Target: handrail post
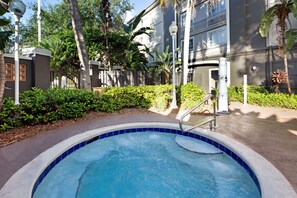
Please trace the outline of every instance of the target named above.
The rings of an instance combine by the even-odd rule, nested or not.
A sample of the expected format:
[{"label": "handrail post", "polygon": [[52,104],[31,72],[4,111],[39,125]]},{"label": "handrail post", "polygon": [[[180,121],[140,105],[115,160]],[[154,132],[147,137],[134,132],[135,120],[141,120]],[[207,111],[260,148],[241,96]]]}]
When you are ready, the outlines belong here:
[{"label": "handrail post", "polygon": [[214,124],[214,129],[216,129],[216,123],[217,125],[216,120],[216,116],[217,118],[216,113],[216,100],[215,102],[216,98],[214,98],[213,105],[213,110]]},{"label": "handrail post", "polygon": [[209,124],[211,132],[213,129],[213,121],[210,121],[210,124]]},{"label": "handrail post", "polygon": [[187,130],[188,131],[192,129],[207,123],[210,123],[210,130],[212,130],[216,128],[216,100],[217,98],[215,93],[210,94],[212,95],[207,96],[204,100],[194,107],[193,108],[189,110],[180,117],[179,122],[179,126],[182,131],[184,131],[183,126],[182,128],[183,120],[184,118],[192,112],[203,104],[210,99],[212,100],[213,104],[213,119],[209,120],[210,121],[203,122]]}]

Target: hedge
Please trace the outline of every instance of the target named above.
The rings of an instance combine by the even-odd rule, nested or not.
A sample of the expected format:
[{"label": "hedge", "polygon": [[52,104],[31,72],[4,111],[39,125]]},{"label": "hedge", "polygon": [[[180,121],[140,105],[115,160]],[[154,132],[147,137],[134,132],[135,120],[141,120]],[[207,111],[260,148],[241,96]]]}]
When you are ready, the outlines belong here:
[{"label": "hedge", "polygon": [[[158,86],[151,86],[119,87],[103,88],[102,93],[76,89],[50,89],[45,91],[35,88],[20,95],[20,105],[14,105],[13,99],[7,98],[5,99],[0,114],[0,131],[4,131],[16,127],[26,125],[32,125],[42,123],[50,123],[59,120],[82,117],[87,113],[91,111],[96,111],[113,112],[120,109],[133,107],[138,108],[148,108],[153,107],[159,110],[164,110],[169,106],[172,99],[172,85],[160,85]],[[177,87],[177,102],[184,108],[189,108],[198,103],[204,98],[204,91],[198,86],[192,83],[190,83],[181,87]]]},{"label": "hedge", "polygon": [[[255,86],[248,86],[247,89],[247,96],[248,104],[251,104],[266,107],[273,107],[282,108],[293,109],[297,109],[297,95],[295,94],[290,94],[292,95],[280,93],[271,93],[263,87]],[[229,101],[232,101],[243,102],[243,86],[230,86],[228,90]]]}]

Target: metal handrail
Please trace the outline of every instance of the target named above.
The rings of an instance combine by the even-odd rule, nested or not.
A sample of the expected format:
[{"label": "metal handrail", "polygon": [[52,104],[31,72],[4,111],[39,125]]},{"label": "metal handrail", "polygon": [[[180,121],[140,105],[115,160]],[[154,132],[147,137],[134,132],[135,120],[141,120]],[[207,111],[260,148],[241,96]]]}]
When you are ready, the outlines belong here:
[{"label": "metal handrail", "polygon": [[[216,101],[214,95],[210,94],[205,98],[205,99],[194,107],[183,114],[179,120],[179,126],[182,131],[186,131],[186,132],[198,127],[205,124],[210,123],[210,130],[212,130],[216,128]],[[210,119],[202,122],[186,130],[182,129],[184,128],[182,127],[184,118],[198,108],[203,104],[204,104],[210,99],[212,99],[213,103],[213,118]]]}]

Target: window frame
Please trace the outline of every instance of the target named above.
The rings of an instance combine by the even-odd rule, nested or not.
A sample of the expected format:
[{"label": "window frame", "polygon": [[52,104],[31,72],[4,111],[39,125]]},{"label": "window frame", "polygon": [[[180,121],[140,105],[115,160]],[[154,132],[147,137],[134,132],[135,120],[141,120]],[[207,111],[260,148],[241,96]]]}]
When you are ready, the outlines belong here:
[{"label": "window frame", "polygon": [[[207,5],[208,7],[208,16],[211,17],[216,15],[217,14],[222,12],[226,10],[226,4],[225,0],[209,0]],[[213,2],[214,2],[215,1],[219,2],[216,4],[218,5],[212,6],[212,10],[210,5],[212,1]],[[222,3],[220,2],[223,2],[223,6],[221,6]]]},{"label": "window frame", "polygon": [[[189,40],[189,53],[194,52],[194,37],[190,37]],[[182,39],[181,42],[181,48],[183,53],[183,49],[184,47],[183,48],[184,44],[184,39]],[[191,39],[192,41],[192,50],[190,49],[191,43]]]},{"label": "window frame", "polygon": [[[5,63],[6,71],[5,76],[6,74],[6,81],[15,81],[15,64],[13,63]],[[26,81],[26,75],[27,73],[26,68],[27,68],[26,64],[19,64],[19,81]]]},{"label": "window frame", "polygon": [[[227,44],[227,31],[226,27],[222,27],[215,29],[211,31],[207,32],[207,46],[211,48],[221,46]],[[220,32],[224,32],[225,34],[225,36],[224,41],[220,41],[216,43],[213,43],[212,39],[211,38],[213,37],[209,36],[214,33],[215,33],[217,38],[216,39],[217,42],[219,40],[218,33]]]}]

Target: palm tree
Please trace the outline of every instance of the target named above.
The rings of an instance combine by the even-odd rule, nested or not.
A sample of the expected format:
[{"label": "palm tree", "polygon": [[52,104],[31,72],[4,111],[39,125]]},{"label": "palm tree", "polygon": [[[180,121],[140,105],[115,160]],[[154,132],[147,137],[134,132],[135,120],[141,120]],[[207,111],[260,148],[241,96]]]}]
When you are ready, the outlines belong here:
[{"label": "palm tree", "polygon": [[140,29],[136,30],[137,27],[141,21],[141,19],[146,11],[147,10],[144,10],[138,14],[129,25],[124,25],[124,31],[128,34],[129,38],[130,41],[132,42],[136,37],[140,35],[145,34],[149,35],[148,32],[149,30],[153,30],[152,29],[151,27],[141,27]]},{"label": "palm tree", "polygon": [[139,50],[139,47],[143,47],[145,48],[141,51],[149,52],[146,46],[139,42],[135,41],[135,38],[143,34],[149,35],[148,31],[153,29],[150,27],[142,27],[138,29],[137,28],[137,27],[141,21],[141,19],[145,13],[147,11],[145,10],[144,10],[136,16],[132,21],[132,22],[127,25],[124,25],[124,30],[127,35],[129,39],[129,42],[126,50],[125,51],[130,67],[133,70],[139,68],[146,69],[143,63],[143,62],[146,58],[143,55]]},{"label": "palm tree", "polygon": [[51,58],[50,65],[52,69],[54,69],[55,72],[58,73],[58,86],[61,87],[62,75],[62,65],[63,63],[66,59],[66,53],[64,53],[63,42],[58,36],[53,36],[48,39],[46,39],[41,42],[40,43],[40,47],[47,49],[51,51]]},{"label": "palm tree", "polygon": [[81,63],[81,79],[80,77],[81,88],[86,89],[91,89],[90,79],[89,70],[90,70],[88,54],[87,53],[86,46],[83,33],[82,24],[80,14],[79,12],[77,0],[67,0],[70,5],[70,12],[72,21],[72,25],[74,33],[77,46],[78,53],[79,59]]},{"label": "palm tree", "polygon": [[[5,47],[5,45],[8,40],[9,35],[13,32],[6,31],[2,31],[2,29],[0,29],[0,111],[1,111],[3,99],[4,92],[6,79],[6,69],[4,61],[4,55],[3,51]],[[1,1],[0,2],[0,16],[3,16],[8,10],[8,4],[10,0],[3,0]],[[1,17],[0,20],[0,28],[9,24],[10,22],[10,21],[6,19]]]},{"label": "palm tree", "polygon": [[286,82],[288,90],[288,93],[291,94],[291,87],[289,79],[287,55],[287,50],[289,49],[286,45],[287,38],[286,34],[287,28],[287,21],[289,21],[289,13],[293,13],[296,18],[297,14],[297,1],[295,0],[281,0],[280,3],[277,3],[262,14],[259,30],[259,32],[262,37],[266,37],[268,34],[271,27],[272,23],[276,18],[277,20],[277,24],[276,24],[279,29],[278,43],[279,49],[282,49],[282,54],[284,61],[284,65],[285,71],[287,74],[287,78]]},{"label": "palm tree", "polygon": [[109,43],[108,38],[109,29],[112,28],[112,20],[110,10],[110,4],[109,0],[102,0],[101,5],[101,28],[104,33],[105,39],[106,50],[105,57],[105,63],[109,69],[110,71],[112,68],[112,67],[110,63]]},{"label": "palm tree", "polygon": [[3,99],[4,92],[6,79],[6,70],[4,60],[4,55],[1,49],[0,52],[0,111],[1,111]]},{"label": "palm tree", "polygon": [[165,81],[166,83],[170,83],[169,79],[172,72],[172,52],[169,52],[169,46],[168,44],[164,52],[159,52],[159,51],[155,49],[155,51],[154,51],[158,59],[157,61],[153,62],[153,64],[156,68],[157,74],[159,74],[164,73],[165,77]]}]

